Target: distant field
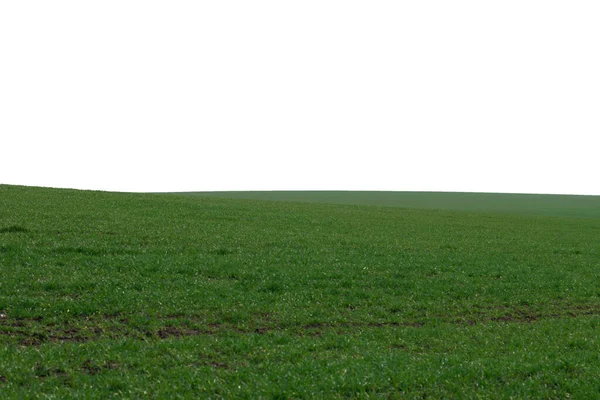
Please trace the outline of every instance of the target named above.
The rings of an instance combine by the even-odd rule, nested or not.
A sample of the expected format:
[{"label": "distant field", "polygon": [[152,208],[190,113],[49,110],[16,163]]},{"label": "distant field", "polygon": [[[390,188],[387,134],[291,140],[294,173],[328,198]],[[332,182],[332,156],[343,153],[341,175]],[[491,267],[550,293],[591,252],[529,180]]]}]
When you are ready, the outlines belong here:
[{"label": "distant field", "polygon": [[554,195],[513,194],[471,193],[437,192],[406,192],[366,191],[243,191],[239,192],[190,192],[181,194],[193,196],[207,196],[229,198],[281,201],[308,202],[338,204],[371,205],[412,208],[451,210],[552,216],[567,216],[600,218],[600,196]]},{"label": "distant field", "polygon": [[[385,193],[338,193],[291,193],[285,202],[193,195],[111,193],[0,185],[0,397],[10,399],[33,398],[148,398],[157,399],[188,398],[598,398],[600,387],[600,226],[596,197],[521,197],[513,195],[421,194],[387,194],[389,204],[381,204]],[[376,205],[328,204],[359,200]],[[517,199],[511,207],[502,206],[504,199]],[[293,202],[303,196],[314,202]],[[486,208],[477,200],[486,197]]]}]

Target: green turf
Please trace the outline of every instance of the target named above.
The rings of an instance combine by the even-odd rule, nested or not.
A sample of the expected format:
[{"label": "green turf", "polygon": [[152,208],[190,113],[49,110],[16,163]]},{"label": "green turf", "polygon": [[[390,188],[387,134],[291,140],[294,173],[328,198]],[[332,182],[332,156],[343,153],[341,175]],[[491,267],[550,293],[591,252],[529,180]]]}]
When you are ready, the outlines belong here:
[{"label": "green turf", "polygon": [[600,394],[600,221],[594,211],[576,202],[562,204],[573,216],[547,216],[447,210],[252,200],[160,194],[130,194],[35,188],[0,185],[0,398],[424,398],[598,398]]},{"label": "green turf", "polygon": [[184,195],[263,200],[325,203],[336,204],[370,205],[389,206],[408,208],[452,210],[478,212],[505,213],[527,215],[600,217],[600,196],[560,195],[519,194],[471,193],[439,192],[400,192],[378,191],[234,191],[230,192],[200,192],[178,193]]}]

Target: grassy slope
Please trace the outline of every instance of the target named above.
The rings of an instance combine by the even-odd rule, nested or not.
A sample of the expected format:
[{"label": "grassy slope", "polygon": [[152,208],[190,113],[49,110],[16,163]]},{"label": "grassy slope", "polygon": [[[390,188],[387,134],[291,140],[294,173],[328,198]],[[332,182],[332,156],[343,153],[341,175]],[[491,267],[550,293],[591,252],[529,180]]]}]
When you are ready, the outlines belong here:
[{"label": "grassy slope", "polygon": [[519,194],[465,193],[443,192],[394,192],[378,191],[374,192],[364,191],[242,191],[240,192],[199,192],[179,193],[184,195],[263,200],[310,202],[338,204],[369,205],[389,206],[407,208],[432,209],[504,213],[530,215],[595,217],[600,219],[600,196],[554,195]]},{"label": "grassy slope", "polygon": [[315,204],[185,196],[109,193],[33,188],[0,185],[0,391],[5,398],[44,396],[102,398],[117,396],[165,398],[182,397],[329,397],[507,397],[512,396],[593,398],[599,393],[600,267],[599,218],[519,215],[347,205]]}]

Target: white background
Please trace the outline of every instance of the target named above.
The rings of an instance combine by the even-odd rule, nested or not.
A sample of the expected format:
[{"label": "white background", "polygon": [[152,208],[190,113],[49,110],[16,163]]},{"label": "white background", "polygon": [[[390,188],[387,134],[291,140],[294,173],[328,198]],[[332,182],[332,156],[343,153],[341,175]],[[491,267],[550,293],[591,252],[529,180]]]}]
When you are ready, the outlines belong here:
[{"label": "white background", "polygon": [[0,2],[0,183],[120,191],[298,190],[410,190],[600,194],[600,150],[600,3],[596,1],[511,0],[497,1],[258,0],[181,1],[171,0],[35,1],[21,0]]}]

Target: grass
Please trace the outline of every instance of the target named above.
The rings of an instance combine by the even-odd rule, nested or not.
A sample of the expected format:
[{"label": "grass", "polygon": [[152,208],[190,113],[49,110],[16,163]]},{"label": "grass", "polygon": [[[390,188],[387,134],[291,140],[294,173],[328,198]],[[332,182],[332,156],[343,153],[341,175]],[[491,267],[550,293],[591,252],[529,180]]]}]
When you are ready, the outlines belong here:
[{"label": "grass", "polygon": [[[327,203],[242,199],[194,195],[109,193],[0,185],[0,392],[3,398],[408,398],[424,397],[441,398],[597,398],[600,393],[600,286],[600,220],[593,196],[538,197],[542,214],[535,215],[535,198],[527,198],[527,207],[512,205],[500,210],[503,195],[487,195],[491,207],[472,206],[470,211],[458,210],[460,194],[434,195],[437,209],[404,208],[375,205],[327,204],[332,198],[309,192],[302,196]],[[464,193],[466,209],[474,197]],[[381,199],[372,193],[372,204],[381,204]]]},{"label": "grass", "polygon": [[183,195],[196,196],[264,200],[340,204],[388,206],[407,208],[451,210],[475,212],[486,212],[527,215],[554,216],[575,216],[600,218],[600,196],[525,194],[478,193],[434,192],[345,191],[241,191],[239,192],[199,192],[179,193]]}]

